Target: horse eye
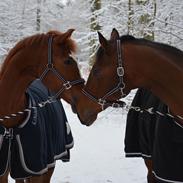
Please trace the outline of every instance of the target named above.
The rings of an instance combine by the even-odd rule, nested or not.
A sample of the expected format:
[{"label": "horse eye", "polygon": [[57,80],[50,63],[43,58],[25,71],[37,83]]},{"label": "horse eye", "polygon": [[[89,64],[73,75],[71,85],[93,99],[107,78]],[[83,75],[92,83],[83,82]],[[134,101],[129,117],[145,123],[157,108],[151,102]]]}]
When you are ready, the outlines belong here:
[{"label": "horse eye", "polygon": [[100,75],[100,70],[96,68],[94,68],[92,74],[97,77],[101,76]]},{"label": "horse eye", "polygon": [[64,64],[70,65],[74,63],[74,61],[72,57],[68,57],[64,62]]}]

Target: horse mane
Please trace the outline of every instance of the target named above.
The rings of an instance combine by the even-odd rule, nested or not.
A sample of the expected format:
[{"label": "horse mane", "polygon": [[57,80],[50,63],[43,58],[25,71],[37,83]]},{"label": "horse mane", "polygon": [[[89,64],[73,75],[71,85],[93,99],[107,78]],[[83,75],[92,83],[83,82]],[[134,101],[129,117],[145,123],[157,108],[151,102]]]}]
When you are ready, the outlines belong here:
[{"label": "horse mane", "polygon": [[[50,32],[40,34],[36,34],[25,38],[17,43],[9,52],[3,63],[1,67],[0,74],[0,80],[1,78],[5,72],[7,67],[9,63],[12,59],[13,56],[22,49],[28,46],[30,46],[34,44],[41,43],[41,44],[47,40],[49,36],[57,37],[61,37],[63,34],[62,32],[56,31],[48,31]],[[76,52],[76,45],[75,41],[70,38],[66,40],[65,39],[63,46],[64,44],[64,47],[69,53]]]},{"label": "horse mane", "polygon": [[[73,52],[74,54],[76,52],[77,48],[77,47],[76,43],[73,39],[69,38],[67,39],[61,44],[64,48],[65,51],[66,49],[69,53],[69,54]],[[50,35],[54,37],[61,37],[64,33],[58,31],[52,30],[53,31],[49,31],[46,35],[50,36]]]},{"label": "horse mane", "polygon": [[[129,35],[124,35],[126,36],[122,36],[119,38],[122,43],[125,41],[135,40],[135,38],[133,36]],[[96,57],[100,57],[100,54],[101,56],[104,52],[104,49],[100,46],[97,51],[96,53]],[[110,41],[110,40],[109,39],[109,41]],[[112,42],[113,42],[113,41],[112,40]]]},{"label": "horse mane", "polygon": [[31,45],[35,42],[39,42],[44,36],[44,34],[35,34],[37,35],[30,36],[25,38],[17,43],[9,52],[3,63],[1,67],[0,75],[0,79],[1,79],[6,70],[6,68],[7,68],[9,64],[12,59],[13,56],[18,52],[24,48],[29,45]]},{"label": "horse mane", "polygon": [[120,39],[122,41],[129,41],[127,42],[131,41],[135,43],[136,44],[144,45],[158,49],[161,49],[162,51],[166,51],[166,53],[175,55],[179,56],[178,55],[182,57],[183,55],[183,51],[182,51],[179,49],[170,45],[163,43],[161,43],[153,41],[148,40],[143,38],[136,38],[130,35],[124,35],[126,36],[121,36]]},{"label": "horse mane", "polygon": [[121,42],[126,41],[132,41],[137,39],[131,35],[124,35],[120,37],[120,41],[123,41]]}]

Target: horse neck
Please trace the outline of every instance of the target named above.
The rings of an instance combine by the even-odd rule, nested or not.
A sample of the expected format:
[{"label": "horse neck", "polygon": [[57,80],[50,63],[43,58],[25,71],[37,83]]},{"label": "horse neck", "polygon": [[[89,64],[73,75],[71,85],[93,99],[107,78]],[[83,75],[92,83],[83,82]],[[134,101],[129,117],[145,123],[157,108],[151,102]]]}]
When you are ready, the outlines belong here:
[{"label": "horse neck", "polygon": [[[7,67],[5,72],[1,78],[0,83],[0,101],[1,105],[0,110],[0,117],[21,111],[27,107],[26,92],[26,90],[31,82],[37,77],[38,73],[38,69],[36,61],[36,60],[29,58],[31,59],[24,58],[24,63],[18,59],[14,60],[11,62],[9,62],[8,67]],[[26,116],[21,116],[19,117],[14,118],[16,119],[7,120],[3,121],[2,124],[7,127],[11,127],[21,123],[25,117]]]},{"label": "horse neck", "polygon": [[126,44],[124,47],[124,64],[126,64],[126,69],[127,69],[126,73],[129,73],[128,76],[129,79],[132,84],[132,88],[144,87],[150,90],[157,96],[165,103],[170,107],[171,111],[175,114],[183,116],[183,109],[182,111],[183,103],[183,94],[182,96],[183,91],[181,83],[183,83],[183,72],[181,62],[179,66],[177,61],[173,60],[174,57],[171,58],[169,54],[167,55],[160,50],[155,49],[145,45],[140,45]]}]

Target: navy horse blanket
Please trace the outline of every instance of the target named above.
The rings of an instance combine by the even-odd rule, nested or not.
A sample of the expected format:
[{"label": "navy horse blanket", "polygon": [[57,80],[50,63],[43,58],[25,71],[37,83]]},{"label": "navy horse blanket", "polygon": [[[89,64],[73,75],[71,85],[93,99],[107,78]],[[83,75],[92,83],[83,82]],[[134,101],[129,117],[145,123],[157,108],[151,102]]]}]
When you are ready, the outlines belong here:
[{"label": "navy horse blanket", "polygon": [[[15,179],[19,179],[29,177],[35,175],[40,175],[46,172],[50,168],[55,166],[55,161],[59,159],[63,161],[69,161],[70,157],[69,151],[73,146],[73,139],[72,135],[62,104],[60,100],[57,100],[52,103],[48,103],[45,107],[40,107],[34,108],[28,113],[27,117],[23,123],[19,126],[12,129],[12,136],[7,137],[3,135],[7,129],[4,126],[0,125],[0,176],[2,176],[9,168],[11,177]],[[53,95],[43,84],[40,79],[37,79],[31,83],[27,90],[27,97],[29,102],[29,106],[35,106],[39,103],[45,101]]]},{"label": "navy horse blanket", "polygon": [[[182,171],[183,163],[183,126],[167,116],[153,115],[146,112],[141,113],[133,110],[128,112],[126,129],[125,140],[125,149],[126,157],[142,157],[145,159],[150,158],[153,162],[153,173],[155,177],[157,182],[166,183],[168,182],[173,183],[183,183],[183,175]],[[145,109],[153,107],[154,109],[163,113],[168,113],[169,111],[168,106],[163,103],[159,98],[155,96],[149,91],[142,88],[137,91],[137,92],[132,103],[133,106],[138,106]]]}]

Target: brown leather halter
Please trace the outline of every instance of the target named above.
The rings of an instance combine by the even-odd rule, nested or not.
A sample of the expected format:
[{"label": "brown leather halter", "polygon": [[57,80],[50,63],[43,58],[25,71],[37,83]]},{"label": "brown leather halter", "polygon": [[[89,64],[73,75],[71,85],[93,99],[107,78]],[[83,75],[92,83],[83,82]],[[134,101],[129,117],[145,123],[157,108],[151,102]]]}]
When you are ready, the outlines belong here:
[{"label": "brown leather halter", "polygon": [[120,91],[121,93],[121,97],[127,96],[126,95],[124,92],[125,84],[123,79],[124,73],[124,69],[122,59],[121,45],[121,41],[119,40],[117,40],[117,55],[118,57],[117,62],[118,64],[116,72],[119,79],[119,81],[115,87],[104,95],[103,97],[97,97],[91,94],[92,93],[83,88],[82,92],[90,99],[101,106],[103,111],[106,107],[112,106],[111,107],[119,108],[117,107],[123,107],[125,106],[125,102],[121,101],[118,101],[112,102],[106,99],[111,96],[117,92]]},{"label": "brown leather halter", "polygon": [[85,82],[84,79],[79,79],[71,81],[66,80],[63,76],[64,75],[62,75],[57,71],[52,62],[52,46],[53,38],[51,35],[48,40],[48,65],[47,63],[46,68],[42,74],[41,73],[40,79],[43,80],[46,75],[49,71],[53,72],[57,77],[59,79],[63,82],[63,84],[61,88],[59,90],[54,96],[54,98],[58,98],[61,93],[65,90],[71,89],[70,88],[74,85],[81,84]]},{"label": "brown leather halter", "polygon": [[37,106],[32,106],[27,108],[22,111],[18,111],[18,112],[1,117],[0,116],[0,121],[3,121],[8,119],[13,118],[19,115],[23,115],[26,112],[31,111],[32,108],[40,107],[44,107],[47,103],[51,103],[55,101],[60,95],[60,94],[66,90],[68,90],[74,85],[81,84],[85,82],[84,79],[78,79],[71,81],[66,80],[56,69],[54,66],[54,64],[52,62],[52,46],[53,38],[51,35],[48,40],[48,62],[46,66],[46,68],[43,72],[40,77],[41,80],[43,80],[46,75],[49,71],[53,72],[63,83],[61,87],[55,95],[49,98],[47,98],[49,99],[38,104],[35,105]]}]

